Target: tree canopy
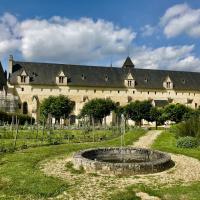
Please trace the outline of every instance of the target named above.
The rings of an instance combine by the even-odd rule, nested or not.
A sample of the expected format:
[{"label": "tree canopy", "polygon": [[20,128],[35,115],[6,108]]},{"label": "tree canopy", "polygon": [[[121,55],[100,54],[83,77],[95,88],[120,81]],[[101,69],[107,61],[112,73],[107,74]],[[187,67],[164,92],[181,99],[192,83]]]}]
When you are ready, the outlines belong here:
[{"label": "tree canopy", "polygon": [[149,121],[151,122],[155,122],[156,124],[156,129],[157,127],[158,122],[161,122],[159,123],[163,122],[162,119],[162,114],[163,110],[159,108],[155,107],[153,107],[150,109],[149,116]]},{"label": "tree canopy", "polygon": [[148,121],[149,121],[150,115],[150,111],[152,107],[152,105],[150,101],[134,101],[136,102],[132,102],[126,105],[125,108],[124,107],[126,117],[131,119],[131,120],[135,121],[140,124],[141,124],[141,120],[144,119]]},{"label": "tree canopy", "polygon": [[164,108],[163,114],[163,118],[166,122],[166,120],[170,120],[175,122],[178,123],[182,121],[183,121],[184,117],[192,111],[192,109],[185,106],[186,105],[180,104],[171,104],[169,105]]},{"label": "tree canopy", "polygon": [[94,118],[92,119],[100,120],[102,123],[102,119],[107,116],[110,115],[111,111],[115,109],[116,107],[116,105],[112,100],[108,99],[97,98],[89,101],[84,105],[81,111],[80,116],[88,116]]},{"label": "tree canopy", "polygon": [[60,96],[49,96],[48,98],[44,99],[42,103],[41,102],[40,111],[41,115],[46,118],[48,117],[48,114],[50,114],[57,119],[61,119],[59,118],[63,117],[67,118],[69,115],[73,110],[75,105],[73,101],[71,101],[68,97],[63,95],[58,95]]}]

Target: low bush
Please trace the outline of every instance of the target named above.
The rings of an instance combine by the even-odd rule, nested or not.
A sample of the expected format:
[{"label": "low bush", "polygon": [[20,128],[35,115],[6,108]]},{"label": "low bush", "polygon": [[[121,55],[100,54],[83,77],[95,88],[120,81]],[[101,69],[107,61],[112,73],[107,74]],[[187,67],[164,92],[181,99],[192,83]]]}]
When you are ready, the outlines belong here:
[{"label": "low bush", "polygon": [[180,148],[194,148],[198,147],[198,140],[196,138],[189,136],[185,136],[187,137],[180,137],[177,141],[176,146]]},{"label": "low bush", "polygon": [[19,121],[19,125],[32,124],[30,123],[34,124],[35,120],[35,119],[30,117],[30,116],[22,114],[16,113],[8,113],[0,111],[0,118],[1,122],[6,122],[10,124],[12,123],[12,119],[14,115],[14,121],[16,121],[16,117]]},{"label": "low bush", "polygon": [[0,153],[13,153],[15,150],[13,145],[9,145],[1,144],[0,149]]},{"label": "low bush", "polygon": [[174,132],[176,137],[176,138],[190,136],[190,137],[194,137],[198,139],[200,139],[200,118],[198,117],[193,117],[185,121],[178,124],[171,128],[171,132]]},{"label": "low bush", "polygon": [[49,145],[58,145],[63,143],[62,139],[54,136],[55,137],[51,136],[48,136],[47,139]]}]

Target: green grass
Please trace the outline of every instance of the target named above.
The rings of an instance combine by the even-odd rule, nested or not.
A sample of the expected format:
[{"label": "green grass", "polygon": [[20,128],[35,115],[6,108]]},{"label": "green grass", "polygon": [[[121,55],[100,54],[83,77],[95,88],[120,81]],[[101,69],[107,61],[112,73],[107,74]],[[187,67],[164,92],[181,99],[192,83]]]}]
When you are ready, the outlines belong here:
[{"label": "green grass", "polygon": [[177,154],[181,154],[192,157],[196,158],[200,160],[200,148],[180,148],[176,147],[176,139],[174,135],[174,134],[169,131],[165,131],[157,138],[152,146],[153,149],[161,150],[162,151],[169,152]]},{"label": "green grass", "polygon": [[[184,184],[178,183],[177,184],[172,186],[168,186],[166,185],[165,187],[161,186],[150,187],[143,184],[134,185],[130,187],[125,191],[123,192],[126,192],[127,198],[123,198],[119,200],[127,200],[131,199],[131,193],[134,200],[135,197],[132,191],[142,191],[147,193],[153,196],[155,196],[159,197],[164,200],[199,200],[200,198],[200,182],[193,182],[185,186]],[[168,153],[182,154],[188,156],[193,157],[200,160],[200,148],[189,149],[176,147],[176,139],[173,133],[172,133],[168,131],[163,131],[163,133],[157,138],[152,146],[153,149],[156,149],[161,151],[170,152]],[[123,193],[122,191],[122,195],[123,197]]]},{"label": "green grass", "polygon": [[[68,155],[73,152],[87,148],[103,146],[120,146],[120,138],[116,138],[111,140],[102,142],[94,143],[89,143],[67,144],[52,146],[46,146],[34,148],[30,148],[26,150],[21,151],[10,154],[6,154],[0,155],[0,199],[14,199],[12,200],[20,199],[37,199],[42,198],[53,197],[57,195],[68,188],[70,183],[61,180],[57,178],[45,176],[39,168],[39,163],[44,160],[52,158],[58,156]],[[137,130],[129,131],[125,136],[125,141],[126,145],[132,144],[136,140],[146,132],[139,129]]]}]

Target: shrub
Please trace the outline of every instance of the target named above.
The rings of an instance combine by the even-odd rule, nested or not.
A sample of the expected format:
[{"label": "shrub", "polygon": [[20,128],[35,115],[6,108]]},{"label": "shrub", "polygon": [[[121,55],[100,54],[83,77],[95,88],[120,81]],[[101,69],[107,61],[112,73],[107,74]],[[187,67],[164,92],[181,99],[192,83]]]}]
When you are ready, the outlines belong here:
[{"label": "shrub", "polygon": [[62,144],[62,139],[57,137],[54,137],[49,135],[47,138],[47,141],[49,145],[57,145]]},{"label": "shrub", "polygon": [[11,153],[15,151],[14,147],[11,145],[1,144],[0,149],[0,153]]},{"label": "shrub", "polygon": [[181,123],[174,126],[171,130],[171,131],[175,133],[177,138],[180,137],[190,136],[193,137],[200,139],[200,121],[199,117],[193,117],[189,119],[184,122],[181,122]]},{"label": "shrub", "polygon": [[180,137],[177,141],[177,142],[176,146],[180,148],[194,148],[198,147],[198,142],[196,138],[189,136],[185,136],[187,137]]},{"label": "shrub", "polygon": [[12,117],[14,116],[14,120],[16,120],[16,116],[18,120],[19,118],[19,124],[21,125],[25,125],[26,123],[31,124],[31,122],[34,123],[35,121],[35,119],[30,117],[30,116],[22,114],[14,113],[8,113],[0,111],[0,120],[3,122],[8,122],[10,125],[12,121]]}]

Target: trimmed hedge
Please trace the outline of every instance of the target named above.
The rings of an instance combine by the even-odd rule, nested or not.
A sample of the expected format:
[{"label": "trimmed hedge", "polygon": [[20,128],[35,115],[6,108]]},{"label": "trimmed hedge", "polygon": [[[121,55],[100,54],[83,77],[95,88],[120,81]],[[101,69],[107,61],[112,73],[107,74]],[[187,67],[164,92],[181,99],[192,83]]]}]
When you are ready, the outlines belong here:
[{"label": "trimmed hedge", "polygon": [[198,147],[198,142],[196,138],[189,136],[185,136],[187,137],[180,137],[177,141],[177,142],[176,146],[180,148],[194,148]]},{"label": "trimmed hedge", "polygon": [[19,118],[19,125],[23,125],[27,123],[30,124],[35,122],[35,120],[33,117],[31,120],[31,117],[27,115],[15,113],[8,113],[0,111],[0,120],[1,122],[5,122],[11,124],[12,122],[12,118],[14,115],[14,121],[16,120],[16,116],[18,120]]}]

